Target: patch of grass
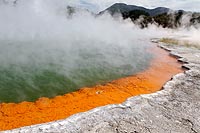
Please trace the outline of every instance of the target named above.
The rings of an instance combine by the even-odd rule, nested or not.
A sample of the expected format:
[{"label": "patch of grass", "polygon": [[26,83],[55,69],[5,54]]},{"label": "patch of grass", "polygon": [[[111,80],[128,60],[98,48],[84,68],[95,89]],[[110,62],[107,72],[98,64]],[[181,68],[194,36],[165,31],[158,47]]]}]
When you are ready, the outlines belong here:
[{"label": "patch of grass", "polygon": [[158,41],[168,44],[176,45],[180,45],[188,47],[194,47],[200,49],[200,43],[197,43],[186,40],[180,40],[173,38],[163,38]]}]

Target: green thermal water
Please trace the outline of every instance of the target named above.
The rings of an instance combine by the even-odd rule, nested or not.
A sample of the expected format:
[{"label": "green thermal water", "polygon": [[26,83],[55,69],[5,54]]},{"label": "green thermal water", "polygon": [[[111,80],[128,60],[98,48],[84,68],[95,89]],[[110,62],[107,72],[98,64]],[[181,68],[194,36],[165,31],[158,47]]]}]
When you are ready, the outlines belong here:
[{"label": "green thermal water", "polygon": [[11,102],[32,101],[36,100],[41,97],[52,97],[75,91],[83,87],[88,87],[93,86],[97,84],[103,84],[110,81],[115,79],[133,74],[143,70],[147,67],[151,58],[150,54],[140,54],[139,52],[135,51],[135,47],[129,50],[131,52],[120,52],[120,48],[117,50],[110,52],[109,49],[107,51],[99,52],[103,50],[96,48],[84,49],[84,50],[77,48],[69,49],[74,52],[51,49],[48,49],[32,51],[32,50],[37,48],[31,48],[31,50],[25,47],[20,45],[22,47],[9,47],[13,49],[12,53],[6,54],[9,52],[1,50],[0,62],[1,60],[0,69],[0,102]]}]

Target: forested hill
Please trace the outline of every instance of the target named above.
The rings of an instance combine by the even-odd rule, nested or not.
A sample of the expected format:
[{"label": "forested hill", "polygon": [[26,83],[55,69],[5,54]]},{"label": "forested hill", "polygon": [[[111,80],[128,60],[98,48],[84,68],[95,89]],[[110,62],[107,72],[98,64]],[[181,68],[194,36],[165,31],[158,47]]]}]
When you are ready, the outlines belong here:
[{"label": "forested hill", "polygon": [[168,8],[162,7],[158,7],[154,9],[149,9],[139,6],[131,5],[127,5],[123,3],[117,3],[115,4],[103,11],[98,14],[100,15],[105,13],[105,12],[109,13],[113,16],[115,16],[115,14],[121,14],[124,19],[130,18],[133,22],[139,24],[143,29],[143,27],[147,27],[149,23],[155,23],[161,26],[171,28],[176,28],[184,25],[185,26],[191,26],[191,25],[195,26],[199,24],[200,24],[200,13],[194,12],[190,12],[182,10],[172,10]]}]

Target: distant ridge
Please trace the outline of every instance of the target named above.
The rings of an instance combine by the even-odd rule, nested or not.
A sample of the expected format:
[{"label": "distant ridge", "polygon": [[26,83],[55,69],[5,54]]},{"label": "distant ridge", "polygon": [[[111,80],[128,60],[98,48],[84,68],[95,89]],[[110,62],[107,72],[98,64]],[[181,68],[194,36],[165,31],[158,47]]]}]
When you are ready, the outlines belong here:
[{"label": "distant ridge", "polygon": [[[189,26],[198,26],[200,23],[200,13],[194,12],[189,12],[182,10],[172,10],[169,8],[163,7],[159,7],[152,9],[148,9],[144,7],[133,5],[129,5],[122,3],[116,3],[111,6],[103,11],[102,11],[97,15],[101,15],[105,13],[109,13],[113,16],[115,16],[115,14],[121,14],[124,19],[130,18],[134,23],[138,24],[143,28],[148,26],[148,24],[156,23],[157,24],[160,26],[170,28],[177,28],[184,25],[184,26],[188,27]],[[190,17],[186,20],[182,20],[182,19],[184,15],[188,15]],[[143,16],[143,19],[140,19],[141,16]],[[138,19],[139,21],[139,22],[137,21]]]},{"label": "distant ridge", "polygon": [[133,5],[129,5],[122,3],[115,3],[115,4],[105,10],[101,12],[100,13],[100,14],[105,12],[109,12],[110,13],[113,15],[116,13],[123,13],[132,11],[137,10],[139,10],[147,12],[150,16],[154,16],[165,13],[169,12],[171,10],[168,8],[162,7],[158,7],[154,9],[149,9],[139,6]]}]

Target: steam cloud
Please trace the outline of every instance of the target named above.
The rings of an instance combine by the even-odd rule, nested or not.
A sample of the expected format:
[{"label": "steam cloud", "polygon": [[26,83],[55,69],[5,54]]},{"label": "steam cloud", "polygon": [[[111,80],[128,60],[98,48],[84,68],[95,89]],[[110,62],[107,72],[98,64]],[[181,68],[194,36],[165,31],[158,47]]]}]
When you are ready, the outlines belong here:
[{"label": "steam cloud", "polygon": [[145,50],[147,46],[145,41],[141,41],[138,37],[142,36],[141,32],[135,32],[140,30],[129,23],[121,20],[114,20],[111,16],[107,15],[96,17],[86,11],[77,12],[71,17],[68,16],[66,10],[67,4],[65,0],[56,1],[54,0],[19,0],[15,6],[11,3],[5,4],[1,1],[0,10],[0,63],[1,61],[0,70],[1,73],[0,80],[0,101],[9,102],[13,101],[18,102],[24,100],[32,101],[42,96],[53,96],[72,91],[81,87],[91,85],[100,82],[108,81],[119,77],[131,74],[144,69],[148,65],[149,55]]},{"label": "steam cloud", "polygon": [[[177,32],[167,29],[160,28],[154,25],[149,26],[147,29],[141,29],[129,20],[115,19],[107,14],[97,17],[84,10],[77,12],[70,17],[67,14],[66,8],[69,3],[65,0],[18,0],[16,6],[11,3],[6,4],[0,0],[0,70],[1,74],[0,79],[0,101],[8,102],[13,101],[18,102],[24,100],[32,101],[42,96],[53,96],[71,91],[92,83],[96,83],[113,79],[126,75],[132,74],[145,69],[148,65],[151,56],[146,50],[149,46],[149,39],[154,37],[158,38],[182,33],[187,30],[181,29]],[[197,39],[196,35],[200,31],[194,28],[190,33],[194,33],[189,37]]]}]

